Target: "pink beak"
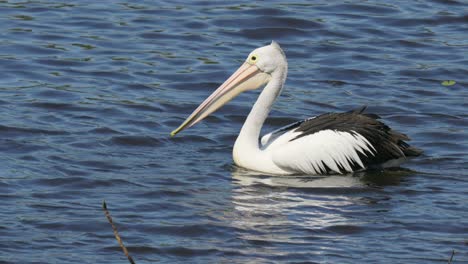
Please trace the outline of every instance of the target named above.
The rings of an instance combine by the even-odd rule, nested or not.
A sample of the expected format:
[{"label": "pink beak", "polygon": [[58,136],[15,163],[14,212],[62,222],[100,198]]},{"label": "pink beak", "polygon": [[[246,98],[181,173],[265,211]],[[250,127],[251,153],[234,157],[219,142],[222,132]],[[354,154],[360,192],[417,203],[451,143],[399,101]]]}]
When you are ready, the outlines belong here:
[{"label": "pink beak", "polygon": [[[269,79],[269,75],[262,73],[256,65],[245,62],[239,68],[196,109],[178,128],[171,132],[171,136],[174,136],[185,128],[190,127],[197,123],[218,109],[239,94],[244,91],[257,88]],[[259,72],[263,75],[258,78]],[[257,78],[253,77],[257,76]]]}]

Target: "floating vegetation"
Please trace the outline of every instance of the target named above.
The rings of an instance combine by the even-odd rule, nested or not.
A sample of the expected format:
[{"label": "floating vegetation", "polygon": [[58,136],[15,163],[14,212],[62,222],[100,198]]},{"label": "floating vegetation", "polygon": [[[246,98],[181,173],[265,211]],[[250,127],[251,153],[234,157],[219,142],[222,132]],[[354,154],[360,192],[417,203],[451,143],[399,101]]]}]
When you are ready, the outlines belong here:
[{"label": "floating vegetation", "polygon": [[451,86],[456,84],[456,81],[452,80],[445,80],[440,83],[444,86]]},{"label": "floating vegetation", "polygon": [[201,61],[205,64],[218,64],[218,62],[216,61],[211,60],[211,59],[203,57],[198,57],[197,59]]},{"label": "floating vegetation", "polygon": [[44,45],[45,48],[54,49],[65,51],[67,51],[67,49],[56,44],[51,43],[51,44]]},{"label": "floating vegetation", "polygon": [[75,46],[88,50],[90,50],[96,48],[95,46],[87,44],[75,43],[71,44],[74,46]]},{"label": "floating vegetation", "polygon": [[12,28],[8,30],[11,30],[9,31],[18,32],[32,32],[32,29],[24,28]]},{"label": "floating vegetation", "polygon": [[51,72],[48,74],[55,76],[61,76],[60,72]]},{"label": "floating vegetation", "polygon": [[27,21],[34,20],[34,18],[30,16],[24,15],[15,15],[14,18],[20,20],[25,20]]}]

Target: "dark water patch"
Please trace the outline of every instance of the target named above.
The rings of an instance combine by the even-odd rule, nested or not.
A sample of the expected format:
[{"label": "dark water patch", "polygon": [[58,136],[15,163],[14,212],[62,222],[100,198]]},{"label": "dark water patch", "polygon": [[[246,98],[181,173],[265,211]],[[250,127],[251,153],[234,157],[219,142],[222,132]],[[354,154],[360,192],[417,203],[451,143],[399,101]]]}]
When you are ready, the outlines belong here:
[{"label": "dark water patch", "polygon": [[398,37],[398,34],[394,32],[388,31],[387,31],[382,28],[368,27],[370,28],[362,28],[361,31],[366,34],[372,35],[378,37],[394,38]]},{"label": "dark water patch", "polygon": [[366,110],[367,113],[373,113],[377,114],[382,117],[381,118],[385,119],[385,115],[384,114],[388,115],[389,114],[395,114],[404,113],[406,112],[404,108],[394,104],[384,104],[386,105],[380,104],[371,104],[373,105],[369,105],[369,106]]},{"label": "dark water patch", "polygon": [[436,118],[442,120],[442,121],[447,120],[458,120],[462,123],[459,124],[468,124],[468,120],[462,115],[460,116],[458,115],[463,113],[455,113],[451,114],[441,113],[433,113],[427,112],[429,113],[424,113],[425,116],[428,116],[432,118]]},{"label": "dark water patch", "polygon": [[102,29],[111,30],[117,27],[118,26],[113,23],[102,19],[103,18],[93,17],[82,17],[72,16],[67,19],[67,20],[62,22],[62,26],[74,28],[85,29]]},{"label": "dark water patch", "polygon": [[[334,50],[338,50],[336,46],[344,46],[338,42],[334,41],[329,41],[328,38],[324,38],[323,36],[328,36],[332,38],[345,39],[355,39],[359,37],[347,31],[343,30],[334,29],[332,30],[325,28],[323,29],[314,30],[313,34],[305,34],[308,35],[313,35],[322,36],[322,38],[323,39],[327,39],[325,42],[320,44],[326,44],[317,47],[317,50],[323,52],[329,52]],[[367,49],[369,53],[373,50]],[[342,48],[346,49],[346,46]]]},{"label": "dark water patch", "polygon": [[407,222],[401,223],[405,228],[421,232],[422,231],[426,231],[436,233],[440,232],[441,233],[453,233],[466,232],[468,228],[465,227],[460,225],[448,225],[436,230],[431,227],[431,223],[426,221],[422,222],[424,223]]},{"label": "dark water patch", "polygon": [[[167,214],[164,214],[160,216],[161,219],[165,219],[164,222],[169,220],[174,223],[177,223],[178,220],[184,222],[183,218],[188,216],[192,216],[191,205],[187,204],[185,205],[181,205],[175,202],[166,201],[162,200],[157,202],[147,203],[142,205],[138,205],[132,208],[135,210],[143,212],[147,211],[158,212],[171,212],[175,210],[179,210],[183,213],[179,216],[178,214],[177,216],[171,213]],[[186,197],[191,197],[190,195]]]},{"label": "dark water patch", "polygon": [[72,209],[72,207],[60,205],[54,204],[47,204],[42,203],[38,204],[32,204],[28,206],[41,212],[47,212],[57,210],[57,211],[68,210]]},{"label": "dark water patch", "polygon": [[86,220],[82,219],[76,220],[78,219],[68,219],[65,222],[63,219],[57,218],[59,219],[41,220],[32,222],[31,224],[40,230],[50,230],[56,232],[60,232],[58,231],[64,232],[68,231],[81,232],[95,232],[99,231],[102,227],[97,225],[94,221]]},{"label": "dark water patch", "polygon": [[407,91],[416,95],[423,96],[444,96],[445,94],[441,91],[434,91],[418,89],[408,89],[405,91]]},{"label": "dark water patch", "polygon": [[215,141],[202,136],[194,135],[187,135],[183,136],[177,136],[170,138],[170,141],[176,143],[188,143],[192,142],[203,143],[216,143]]},{"label": "dark water patch", "polygon": [[21,69],[11,68],[15,70],[6,70],[7,77],[5,78],[9,79],[12,78],[16,80],[20,79],[39,80],[45,80],[49,79],[50,75],[46,73],[42,74],[39,74],[35,72],[20,70]]},{"label": "dark water patch", "polygon": [[111,128],[107,127],[100,127],[93,129],[88,132],[89,133],[91,133],[105,135],[122,134],[122,133]]},{"label": "dark water patch", "polygon": [[132,112],[134,111],[139,112],[143,111],[148,112],[155,112],[153,113],[163,112],[163,109],[155,105],[151,105],[144,103],[136,103],[132,101],[122,101],[118,102],[114,102],[111,104],[113,104],[118,108],[127,108]]},{"label": "dark water patch", "polygon": [[210,27],[211,26],[207,23],[204,23],[200,21],[188,21],[184,23],[184,26],[188,28],[195,29],[206,29]]},{"label": "dark water patch", "polygon": [[278,38],[291,37],[297,36],[296,37],[307,35],[307,31],[301,29],[291,28],[281,28],[279,27],[275,28],[265,27],[258,29],[243,29],[237,32],[224,32],[225,35],[239,36],[248,39],[266,40],[266,41],[270,40],[272,35],[274,35]]},{"label": "dark water patch", "polygon": [[182,34],[172,34],[160,32],[145,32],[147,33],[142,33],[138,36],[144,39],[151,39],[158,40],[165,39],[163,40],[182,41],[194,41],[201,42],[206,40],[206,38],[202,36],[188,33]]},{"label": "dark water patch", "polygon": [[40,59],[36,60],[37,63],[43,65],[58,67],[83,67],[88,65],[89,63],[90,62],[79,60],[75,60],[63,58],[59,58],[61,59]]},{"label": "dark water patch", "polygon": [[40,91],[36,93],[38,97],[48,98],[53,99],[57,98],[58,99],[64,100],[66,99],[68,100],[73,99],[77,99],[81,98],[77,95],[80,95],[76,92],[69,91],[65,90],[53,89],[41,89]]},{"label": "dark water patch", "polygon": [[245,121],[247,114],[243,115],[226,115],[223,117],[229,120],[233,123],[241,124]]},{"label": "dark water patch", "polygon": [[78,120],[90,121],[95,120],[96,120],[96,117],[88,115],[78,115],[73,118],[76,118]]},{"label": "dark water patch", "polygon": [[458,143],[438,142],[433,142],[431,143],[427,143],[422,146],[423,147],[429,149],[438,149],[442,151],[446,150],[455,151],[459,151],[463,152],[464,151],[468,151],[468,146],[461,145]]},{"label": "dark water patch", "polygon": [[399,7],[389,4],[358,3],[360,4],[352,3],[354,4],[345,4],[329,5],[317,8],[322,9],[345,10],[349,13],[358,14],[365,14],[366,16],[373,15],[394,15],[401,12],[398,8]]},{"label": "dark water patch", "polygon": [[349,235],[359,234],[359,233],[363,232],[362,228],[358,227],[360,226],[346,225],[338,225],[334,226],[331,226],[325,229],[329,232],[336,233],[336,234]]},{"label": "dark water patch", "polygon": [[50,111],[66,111],[83,112],[90,111],[93,110],[86,107],[80,106],[79,106],[75,104],[64,103],[54,102],[31,102],[33,103],[28,103],[27,106],[39,108]]},{"label": "dark water patch", "polygon": [[466,23],[468,20],[468,15],[464,14],[466,15],[454,16],[441,15],[428,18],[397,18],[399,19],[389,17],[382,19],[382,22],[390,26],[403,26],[407,27],[418,26],[437,26],[455,24],[462,23]]},{"label": "dark water patch", "polygon": [[33,198],[42,199],[46,200],[47,199],[54,200],[58,199],[63,200],[77,200],[78,195],[83,195],[83,191],[74,190],[72,191],[65,192],[61,191],[55,191],[35,192],[29,195]]},{"label": "dark water patch", "polygon": [[48,149],[48,147],[43,145],[36,142],[21,140],[22,141],[6,139],[1,139],[0,142],[1,142],[0,147],[0,151],[7,152],[8,152],[12,154],[25,154],[37,152]]},{"label": "dark water patch", "polygon": [[119,165],[116,164],[116,162],[112,162],[93,160],[85,160],[87,161],[82,161],[76,162],[79,164],[88,168],[100,171],[116,171],[126,169],[127,167]]},{"label": "dark water patch", "polygon": [[224,236],[224,227],[218,227],[214,225],[210,224],[196,224],[192,225],[188,225],[174,226],[175,225],[154,226],[156,225],[146,226],[138,226],[139,231],[156,235],[174,235],[184,237],[196,238],[197,237],[209,237]]},{"label": "dark water patch", "polygon": [[45,47],[29,44],[16,43],[14,44],[6,45],[2,45],[2,51],[11,54],[21,54],[40,55],[49,55],[58,54],[62,53],[62,51],[53,49],[43,48]]},{"label": "dark water patch", "polygon": [[154,121],[141,121],[131,120],[133,121],[129,121],[129,124],[133,125],[137,128],[138,127],[146,128],[150,130],[152,130],[156,129],[160,126],[159,123],[158,123]]},{"label": "dark water patch", "polygon": [[[96,185],[109,184],[113,184],[119,182],[123,180],[114,180],[111,182],[95,180],[91,180],[87,178],[81,177],[71,176],[69,177],[51,178],[43,179],[39,179],[35,181],[38,184],[43,186],[56,187],[65,186],[69,185],[79,187],[88,187]],[[108,186],[110,185],[105,185]]]},{"label": "dark water patch", "polygon": [[[287,117],[273,117],[268,119],[266,125],[277,126],[278,128],[284,126],[291,124],[295,122],[300,121],[298,120],[293,118]],[[268,133],[270,132],[265,132]]]},{"label": "dark water patch", "polygon": [[[96,112],[98,116],[106,117],[111,116],[117,116],[124,117],[128,116],[127,112],[123,111],[116,107],[109,107],[107,106],[102,108],[97,111]],[[95,119],[95,117],[91,116],[89,116],[90,119]],[[88,118],[89,117],[87,116],[83,116],[86,118]]]},{"label": "dark water patch", "polygon": [[[230,142],[234,143],[237,137],[238,136],[234,133],[230,133],[228,134],[224,134],[220,135],[216,138],[218,142],[225,142],[226,146],[225,144],[224,150],[226,151],[230,149],[229,144],[230,146],[229,142]],[[222,150],[223,149],[219,150],[222,151]]]},{"label": "dark water patch", "polygon": [[243,13],[248,14],[255,16],[255,17],[260,15],[271,16],[280,17],[278,16],[286,15],[287,13],[285,10],[276,8],[268,8],[260,7],[257,7],[253,8],[249,8],[245,10],[243,10]]},{"label": "dark water patch", "polygon": [[380,169],[372,170],[366,173],[357,173],[356,176],[359,176],[361,180],[369,186],[378,188],[381,187],[386,186],[399,185],[407,179],[418,173],[418,172],[403,168],[390,168],[383,170]]},{"label": "dark water patch", "polygon": [[422,132],[417,133],[418,137],[434,139],[450,141],[455,141],[462,142],[466,139],[465,134],[460,131],[458,133],[454,131],[455,132],[449,131],[424,131]]},{"label": "dark water patch", "polygon": [[25,136],[42,135],[68,135],[69,133],[65,131],[55,130],[50,130],[31,128],[16,127],[6,126],[0,125],[0,134],[4,137],[21,137]]},{"label": "dark water patch", "polygon": [[193,248],[190,248],[181,246],[177,246],[175,247],[166,247],[162,249],[160,249],[160,252],[164,254],[175,256],[186,258],[192,257],[199,256],[211,255],[220,253],[218,250],[214,249]]},{"label": "dark water patch", "polygon": [[431,45],[431,43],[426,42],[422,42],[415,40],[398,40],[397,43],[402,46],[409,48],[421,48],[429,46],[434,46],[436,45]]},{"label": "dark water patch", "polygon": [[41,160],[36,157],[31,155],[22,155],[22,156],[18,158],[21,160],[31,162],[37,162]]},{"label": "dark water patch", "polygon": [[55,165],[57,166],[53,166],[52,168],[66,175],[74,177],[82,177],[90,175],[90,174],[88,171],[84,170],[80,170],[76,168],[67,167],[59,166]]},{"label": "dark water patch", "polygon": [[91,171],[95,170],[100,171],[98,170],[107,171],[118,171],[128,168],[126,167],[115,164],[118,162],[103,160],[79,160],[72,156],[72,157],[53,155],[51,155],[46,158],[52,162],[61,163],[76,166],[82,166],[91,170]]},{"label": "dark water patch", "polygon": [[128,74],[122,72],[118,72],[110,70],[106,71],[100,70],[99,71],[85,72],[82,73],[86,75],[91,75],[97,78],[110,78],[120,80],[126,80],[135,79]]},{"label": "dark water patch", "polygon": [[115,136],[117,137],[112,137],[111,142],[115,144],[125,146],[146,147],[155,147],[159,146],[165,142],[163,142],[155,138],[147,136]]},{"label": "dark water patch", "polygon": [[49,48],[56,49],[64,51],[67,51],[67,49],[56,44],[50,42],[70,41],[74,38],[69,37],[71,36],[69,35],[63,35],[55,33],[47,32],[49,33],[43,33],[35,37],[36,39],[43,40],[49,42],[49,44],[44,45],[44,47]]},{"label": "dark water patch", "polygon": [[364,81],[375,80],[380,79],[384,74],[380,72],[374,71],[369,71],[357,69],[351,69],[335,68],[321,67],[320,70],[322,76],[332,77],[338,79],[344,79],[353,81],[366,80]]},{"label": "dark water patch", "polygon": [[319,83],[323,83],[329,85],[338,87],[340,86],[344,86],[350,84],[346,82],[341,80],[315,80],[315,82]]},{"label": "dark water patch", "polygon": [[[315,29],[323,27],[324,26],[320,23],[310,20],[298,18],[284,17],[260,16],[256,16],[254,23],[240,23],[245,24],[242,28],[244,29],[261,30],[264,28],[268,28],[272,27],[279,28],[292,28],[308,30]],[[227,19],[220,19],[212,21],[222,27],[227,28],[225,27],[237,28],[239,24],[239,20]]]},{"label": "dark water patch", "polygon": [[96,142],[84,141],[75,141],[67,145],[77,149],[88,150],[94,148],[96,146]]},{"label": "dark water patch", "polygon": [[270,247],[275,245],[276,244],[272,242],[267,240],[255,239],[247,239],[246,242],[255,247],[255,246],[268,247],[268,246]]},{"label": "dark water patch", "polygon": [[[143,246],[127,246],[129,252],[135,252],[135,254],[156,254],[160,256],[169,257],[171,259],[174,257],[178,257],[186,260],[190,258],[194,258],[196,259],[201,258],[205,256],[216,255],[221,255],[225,253],[216,249],[193,248],[178,246],[174,247],[168,246],[157,247]],[[115,247],[110,247],[105,249],[107,250],[117,252],[122,249]],[[193,261],[193,259],[190,260]]]},{"label": "dark water patch", "polygon": [[221,155],[226,154],[224,153],[229,153],[232,151],[232,147],[237,137],[238,136],[234,135],[228,138],[230,139],[227,141],[222,141],[224,142],[228,145],[229,143],[229,146],[225,146],[220,147],[216,146],[211,146],[204,148],[202,148],[199,150],[200,154],[211,154],[218,153]]},{"label": "dark water patch", "polygon": [[[421,125],[426,123],[426,121],[425,120],[420,118],[420,116],[416,115],[412,115],[406,114],[408,115],[394,115],[386,116],[385,119],[389,121],[398,123],[400,125]],[[405,128],[403,127],[400,130]]]},{"label": "dark water patch", "polygon": [[[179,197],[194,196],[190,194],[192,193],[186,193],[180,192],[176,190],[172,190],[166,189],[168,190],[161,190],[145,192],[137,194],[135,194],[134,198],[141,197],[156,199],[159,199],[165,197],[169,198],[172,197]],[[176,185],[180,186],[187,185],[179,183]],[[164,184],[169,184],[169,182],[164,182]]]},{"label": "dark water patch", "polygon": [[[326,103],[309,100],[303,100],[304,104],[319,108],[321,111],[326,112],[324,111],[331,112],[339,112],[339,108],[336,107],[336,106]],[[330,81],[334,83],[336,82],[332,81]],[[326,82],[328,82],[327,80]]]},{"label": "dark water patch", "polygon": [[135,83],[130,83],[132,84],[127,84],[126,87],[127,89],[136,90],[148,90],[150,91],[154,89],[151,86],[143,84]]},{"label": "dark water patch", "polygon": [[205,82],[198,82],[194,83],[186,82],[176,82],[169,85],[168,84],[168,88],[185,91],[207,91],[207,96],[210,91],[214,91],[220,84],[221,83]]}]

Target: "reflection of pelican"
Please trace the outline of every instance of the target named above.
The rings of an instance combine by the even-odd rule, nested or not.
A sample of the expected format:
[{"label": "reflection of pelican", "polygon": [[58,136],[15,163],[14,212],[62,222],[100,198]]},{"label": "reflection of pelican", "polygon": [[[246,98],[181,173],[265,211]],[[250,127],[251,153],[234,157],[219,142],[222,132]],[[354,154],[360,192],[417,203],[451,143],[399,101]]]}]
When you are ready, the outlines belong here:
[{"label": "reflection of pelican", "polygon": [[[233,224],[238,230],[238,236],[246,240],[295,243],[301,243],[302,239],[300,233],[294,233],[293,229],[307,230],[314,232],[320,232],[331,226],[340,225],[349,225],[352,221],[345,216],[347,208],[360,202],[360,198],[341,193],[345,190],[351,190],[347,187],[354,187],[353,192],[365,191],[369,190],[357,177],[343,176],[316,176],[312,177],[278,176],[268,176],[256,174],[244,169],[235,167],[232,173],[234,187],[232,200],[234,207],[234,211],[238,216],[234,218]],[[317,193],[318,189],[322,191]]]},{"label": "reflection of pelican", "polygon": [[315,176],[311,177],[295,176],[271,177],[260,175],[257,173],[250,172],[241,168],[234,168],[232,174],[232,178],[236,180],[238,184],[243,186],[262,185],[272,187],[301,188],[341,188],[358,187],[356,188],[366,187],[366,184],[362,181],[360,177],[355,177],[348,175]]},{"label": "reflection of pelican", "polygon": [[[348,259],[347,247],[336,249],[337,243],[349,243],[341,239],[357,232],[367,231],[378,223],[385,223],[388,213],[393,211],[394,203],[388,202],[391,198],[391,193],[383,192],[378,188],[369,187],[362,178],[348,175],[322,176],[270,176],[234,166],[232,173],[232,206],[228,211],[235,236],[244,245],[252,245],[243,247],[243,254],[273,260],[269,262],[289,260],[295,256],[304,256],[303,262],[331,263],[340,262],[327,259],[332,254],[336,254],[336,250]],[[361,176],[366,177],[370,172],[361,172]],[[334,179],[326,182],[327,177]],[[291,248],[295,250],[291,256]]]},{"label": "reflection of pelican", "polygon": [[402,140],[409,140],[405,135],[396,132],[377,120],[379,116],[372,114],[363,114],[364,108],[345,113],[329,113],[295,123],[279,129],[262,137],[261,142],[258,141],[262,125],[267,117],[273,103],[282,90],[287,74],[287,62],[284,52],[275,41],[270,45],[259,48],[250,53],[245,63],[192,113],[181,126],[172,132],[172,137],[185,128],[193,125],[200,121],[242,92],[266,85],[252,109],[236,141],[233,151],[233,157],[236,164],[242,167],[257,171],[274,174],[293,174],[297,173],[312,174],[345,173],[364,169],[374,165],[393,166],[398,165],[405,157],[419,155],[420,151],[411,147]]}]

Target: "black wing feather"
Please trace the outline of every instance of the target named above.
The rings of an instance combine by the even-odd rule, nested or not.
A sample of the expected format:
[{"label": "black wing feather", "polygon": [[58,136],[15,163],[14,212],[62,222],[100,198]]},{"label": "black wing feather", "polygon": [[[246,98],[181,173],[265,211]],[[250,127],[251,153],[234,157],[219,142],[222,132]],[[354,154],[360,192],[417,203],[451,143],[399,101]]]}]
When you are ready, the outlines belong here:
[{"label": "black wing feather", "polygon": [[[366,167],[374,165],[382,164],[390,160],[413,156],[421,155],[422,151],[407,144],[404,140],[410,140],[406,135],[393,130],[378,119],[380,119],[379,115],[368,113],[364,113],[366,106],[344,113],[328,113],[303,121],[294,131],[302,133],[290,141],[293,141],[302,137],[316,133],[323,130],[331,130],[355,134],[357,133],[366,138],[375,150],[375,152],[365,154],[358,152],[359,157]],[[360,165],[353,163],[353,170],[360,169]]]}]

